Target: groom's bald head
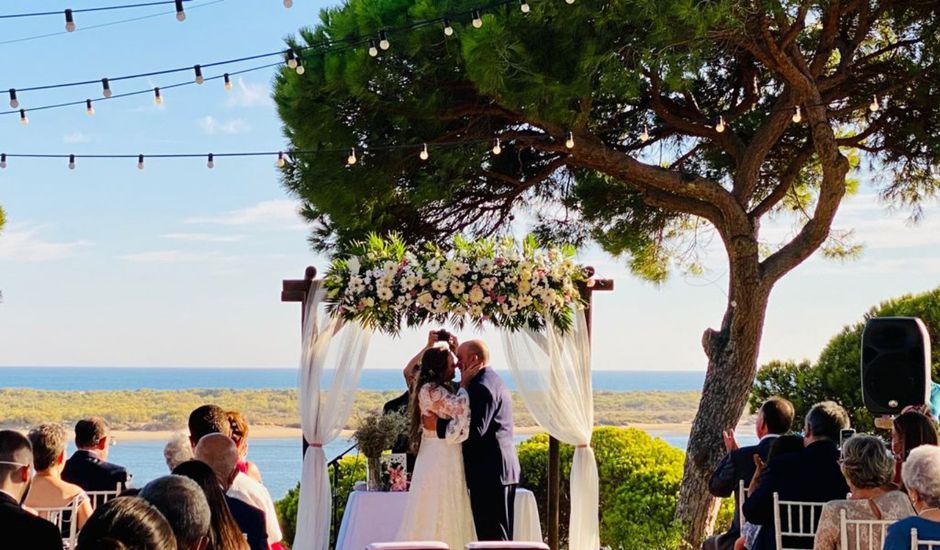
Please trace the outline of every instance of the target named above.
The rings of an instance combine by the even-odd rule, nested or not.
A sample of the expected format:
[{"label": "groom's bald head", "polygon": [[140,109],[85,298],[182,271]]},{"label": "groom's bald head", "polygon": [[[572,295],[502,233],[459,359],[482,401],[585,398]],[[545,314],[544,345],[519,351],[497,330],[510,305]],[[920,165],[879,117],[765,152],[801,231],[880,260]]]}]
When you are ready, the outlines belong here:
[{"label": "groom's bald head", "polygon": [[484,342],[480,340],[472,340],[462,343],[458,348],[457,355],[461,365],[471,366],[480,365],[485,366],[489,364],[490,356],[488,348]]}]

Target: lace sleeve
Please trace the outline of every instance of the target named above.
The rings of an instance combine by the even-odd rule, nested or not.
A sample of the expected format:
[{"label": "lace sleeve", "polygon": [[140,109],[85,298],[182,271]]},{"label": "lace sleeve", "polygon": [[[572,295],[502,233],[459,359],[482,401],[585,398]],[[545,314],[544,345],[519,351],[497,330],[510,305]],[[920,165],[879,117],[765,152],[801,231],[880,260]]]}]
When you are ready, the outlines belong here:
[{"label": "lace sleeve", "polygon": [[444,440],[451,444],[460,444],[469,437],[470,415],[469,394],[462,387],[455,395],[438,386],[429,387],[425,385],[419,394],[419,402],[422,408],[422,413],[426,410],[432,412],[440,418],[450,419],[447,425]]},{"label": "lace sleeve", "polygon": [[814,550],[836,550],[839,546],[841,534],[840,531],[840,521],[839,512],[841,508],[837,502],[830,502],[823,507],[814,541]]}]

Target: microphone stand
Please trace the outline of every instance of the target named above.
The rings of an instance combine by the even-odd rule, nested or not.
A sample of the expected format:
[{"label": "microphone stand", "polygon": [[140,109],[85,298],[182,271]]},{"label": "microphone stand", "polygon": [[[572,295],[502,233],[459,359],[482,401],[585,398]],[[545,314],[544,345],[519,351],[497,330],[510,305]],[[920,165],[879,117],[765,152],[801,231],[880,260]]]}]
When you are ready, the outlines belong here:
[{"label": "microphone stand", "polygon": [[353,450],[357,448],[357,444],[354,444],[348,448],[328,463],[328,468],[333,467],[333,474],[331,482],[333,503],[332,508],[332,517],[330,535],[331,547],[335,546],[339,527],[337,515],[337,487],[339,472],[339,464],[340,460]]}]

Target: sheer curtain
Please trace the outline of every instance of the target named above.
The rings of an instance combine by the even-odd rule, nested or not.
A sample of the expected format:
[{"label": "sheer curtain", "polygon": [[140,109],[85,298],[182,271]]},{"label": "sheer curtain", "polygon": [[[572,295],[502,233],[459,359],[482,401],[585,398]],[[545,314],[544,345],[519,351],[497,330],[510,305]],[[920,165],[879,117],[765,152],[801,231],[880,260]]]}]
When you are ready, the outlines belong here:
[{"label": "sheer curtain", "polygon": [[[314,281],[308,293],[305,307],[299,387],[300,418],[304,437],[309,444],[303,459],[300,496],[298,508],[296,534],[292,547],[296,550],[328,550],[332,500],[324,446],[338,436],[349,415],[357,387],[360,373],[365,361],[371,332],[364,329],[357,323],[346,323],[341,319],[331,317],[320,308],[325,293],[319,281]],[[326,366],[335,369],[335,375],[330,386],[321,392],[321,380]]]},{"label": "sheer curtain", "polygon": [[510,370],[523,401],[538,423],[559,441],[575,446],[570,482],[571,511],[569,532],[570,548],[591,550],[600,548],[598,510],[599,488],[595,455],[590,445],[594,418],[591,372],[591,349],[584,311],[577,311],[572,329],[563,334],[550,322],[543,333],[525,329],[515,332],[503,332],[502,339]]}]

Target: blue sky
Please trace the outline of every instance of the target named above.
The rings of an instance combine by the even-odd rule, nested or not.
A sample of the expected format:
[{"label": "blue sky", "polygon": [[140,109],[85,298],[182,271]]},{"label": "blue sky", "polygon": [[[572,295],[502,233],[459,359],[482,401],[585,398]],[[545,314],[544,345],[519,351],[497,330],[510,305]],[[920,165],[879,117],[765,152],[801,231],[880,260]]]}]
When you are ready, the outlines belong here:
[{"label": "blue sky", "polygon": [[[0,175],[0,202],[8,213],[8,225],[0,240],[0,365],[39,365],[282,367],[297,364],[300,306],[279,303],[280,280],[300,277],[306,264],[323,266],[325,261],[309,252],[304,224],[295,212],[296,203],[281,189],[272,159],[217,159],[213,171],[205,168],[205,159],[149,160],[140,172],[133,161],[79,160],[76,170],[68,170],[64,160],[12,159]],[[281,49],[285,36],[314,21],[323,2],[296,0],[292,9],[284,9],[280,0],[197,1],[187,4],[187,21],[180,23],[171,15],[22,42],[0,44],[3,60],[0,89],[88,79],[202,63]],[[93,118],[79,106],[30,114],[30,125],[22,128],[15,115],[0,116],[0,150],[11,153],[148,153],[277,150],[285,145],[270,97],[271,69],[235,78],[235,89],[227,94],[219,81],[164,92],[165,104],[157,108],[148,95],[97,103]],[[845,264],[814,258],[784,278],[772,296],[760,359],[815,357],[830,336],[859,317],[870,305],[894,295],[931,289],[940,281],[940,220],[934,204],[920,225],[908,226],[905,212],[890,213],[873,198],[871,181],[865,183],[862,194],[845,202],[836,227],[854,230],[867,247],[862,259]],[[718,325],[724,306],[724,253],[713,243],[704,254],[710,271],[700,279],[676,276],[659,288],[633,278],[620,262],[592,249],[582,252],[582,261],[597,266],[599,274],[616,279],[617,291],[596,298],[595,368],[701,370],[706,366],[699,342],[704,327]],[[370,355],[369,367],[397,367],[408,359],[422,336],[411,332],[398,340],[376,337]],[[29,20],[0,20],[0,42],[64,30],[64,19],[56,16]],[[23,106],[100,97],[99,85],[58,91],[21,93]],[[162,7],[134,11],[75,15],[78,28],[165,11]],[[175,83],[189,74],[113,84],[114,93]],[[100,5],[93,0],[47,1],[41,7],[50,10]],[[2,14],[34,10],[35,1],[5,0]],[[789,229],[789,220],[777,220],[766,227],[768,238],[782,238]]]}]

